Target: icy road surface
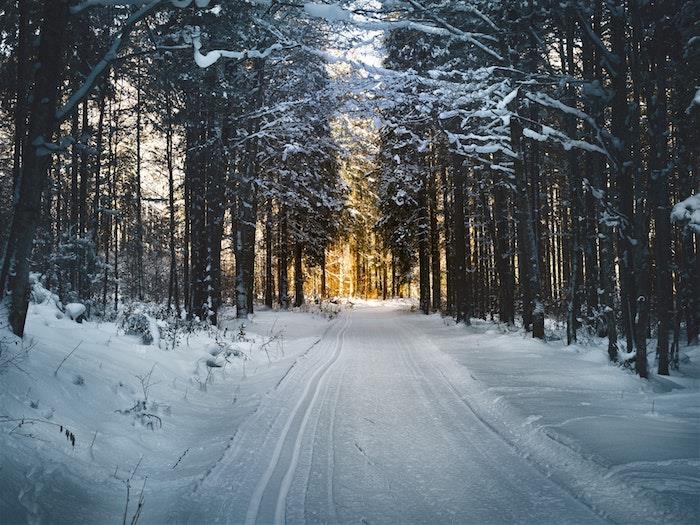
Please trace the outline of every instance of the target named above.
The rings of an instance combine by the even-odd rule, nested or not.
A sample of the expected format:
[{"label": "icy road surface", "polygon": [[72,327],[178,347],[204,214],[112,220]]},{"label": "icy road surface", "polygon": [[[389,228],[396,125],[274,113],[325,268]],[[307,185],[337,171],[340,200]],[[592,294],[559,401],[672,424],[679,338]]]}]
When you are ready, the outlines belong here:
[{"label": "icy road surface", "polygon": [[176,504],[172,510],[177,521],[186,516],[189,523],[218,522],[260,524],[283,523],[558,523],[601,523],[602,517],[572,491],[556,481],[556,476],[529,458],[473,409],[470,401],[449,378],[444,354],[421,338],[404,311],[379,307],[364,307],[342,313],[320,342],[300,358],[237,431],[226,454],[200,485],[185,509]]}]

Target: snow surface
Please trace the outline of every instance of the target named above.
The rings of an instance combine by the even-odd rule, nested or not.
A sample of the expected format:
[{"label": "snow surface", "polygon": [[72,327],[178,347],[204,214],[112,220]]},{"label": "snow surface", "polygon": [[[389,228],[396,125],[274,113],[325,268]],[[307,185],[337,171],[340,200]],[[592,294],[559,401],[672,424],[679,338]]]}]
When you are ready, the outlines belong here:
[{"label": "snow surface", "polygon": [[85,313],[86,309],[85,305],[81,303],[69,303],[65,305],[65,313],[73,320],[75,320]]},{"label": "snow surface", "polygon": [[[298,357],[318,340],[331,323],[320,314],[260,312],[245,324],[243,341],[239,341],[239,322],[229,321],[226,333],[180,333],[180,344],[173,350],[162,350],[154,346],[144,346],[139,337],[124,335],[115,323],[74,322],[67,318],[56,318],[57,306],[49,302],[30,305],[24,353],[7,332],[0,333],[4,346],[0,364],[10,355],[19,355],[17,363],[0,369],[0,524],[36,522],[61,523],[114,523],[122,521],[126,498],[126,481],[142,457],[131,484],[130,522],[146,475],[145,502],[140,523],[162,523],[170,520],[173,504],[182,513],[195,496],[196,487],[218,461],[239,426]],[[153,418],[124,413],[144,397],[139,378],[153,369],[146,411],[162,419],[162,428],[151,429],[146,425]],[[59,424],[76,436],[75,448],[59,431]],[[225,361],[225,348],[235,349],[241,357],[229,356],[230,364]],[[17,428],[18,422],[1,422],[18,418],[36,419]],[[57,366],[79,343],[78,347],[54,375]],[[213,368],[206,365],[209,360],[221,366]]]},{"label": "snow surface", "polygon": [[[75,448],[54,426],[38,423],[0,423],[0,515],[3,522],[101,523],[122,521],[126,499],[126,479],[131,478],[129,517],[134,511],[146,476],[141,523],[299,523],[303,522],[404,523],[695,523],[700,515],[699,368],[700,348],[686,350],[681,375],[644,381],[606,362],[604,345],[567,348],[556,342],[545,344],[485,321],[466,329],[440,317],[415,314],[407,301],[384,304],[357,302],[332,320],[312,313],[260,311],[242,329],[231,319],[226,333],[183,333],[174,351],[141,345],[137,337],[121,335],[113,323],[76,323],[55,317],[55,305],[31,305],[26,343],[33,346],[26,358],[5,370],[0,379],[0,415],[36,419],[62,425],[76,435]],[[127,409],[144,398],[141,381],[152,370],[146,411],[161,418],[162,427],[151,428]],[[56,369],[79,341],[78,349]]]}]

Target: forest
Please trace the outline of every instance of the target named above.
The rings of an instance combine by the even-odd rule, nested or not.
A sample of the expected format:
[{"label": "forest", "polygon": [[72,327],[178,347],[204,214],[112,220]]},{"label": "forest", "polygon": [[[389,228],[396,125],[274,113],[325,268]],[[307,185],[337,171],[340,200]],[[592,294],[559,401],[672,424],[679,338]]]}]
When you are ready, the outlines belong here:
[{"label": "forest", "polygon": [[[128,300],[165,302],[168,309],[215,322],[222,301],[233,301],[241,318],[253,311],[255,300],[285,308],[305,302],[304,288],[324,299],[343,287],[328,288],[327,256],[350,244],[349,289],[358,296],[384,298],[418,292],[422,312],[439,311],[468,323],[472,316],[514,323],[517,314],[535,337],[543,338],[545,316],[566,319],[568,342],[583,328],[608,337],[610,360],[631,360],[640,376],[647,376],[646,349],[650,335],[657,338],[659,371],[676,365],[681,326],[690,341],[697,339],[700,320],[700,282],[697,223],[687,226],[698,205],[698,102],[694,88],[698,78],[698,3],[504,2],[435,3],[389,2],[371,11],[334,5],[239,2],[185,6],[192,2],[16,2],[3,7],[3,267],[3,292],[12,297],[9,319],[14,333],[23,334],[31,272],[38,272],[65,302],[85,301],[91,316],[109,316]],[[329,77],[353,73],[328,71],[324,46],[343,45],[324,33],[323,24],[356,13],[363,13],[358,29],[389,28],[383,70],[368,65],[343,93]],[[351,138],[363,124],[373,129],[369,137]],[[346,199],[352,190],[361,201],[355,208]],[[332,59],[352,68],[358,60]],[[685,203],[672,217],[672,203]]]},{"label": "forest", "polygon": [[[2,0],[0,7],[0,274],[2,345],[0,368],[20,366],[7,346],[34,338],[32,310],[50,295],[59,313],[84,323],[128,323],[136,310],[174,349],[187,334],[252,330],[259,313],[343,311],[346,304],[407,304],[416,313],[475,330],[484,324],[563,348],[601,348],[612,371],[653,381],[696,369],[683,350],[697,347],[700,334],[700,3],[696,0],[355,0],[306,2],[267,0]],[[271,522],[280,522],[279,505]]]}]

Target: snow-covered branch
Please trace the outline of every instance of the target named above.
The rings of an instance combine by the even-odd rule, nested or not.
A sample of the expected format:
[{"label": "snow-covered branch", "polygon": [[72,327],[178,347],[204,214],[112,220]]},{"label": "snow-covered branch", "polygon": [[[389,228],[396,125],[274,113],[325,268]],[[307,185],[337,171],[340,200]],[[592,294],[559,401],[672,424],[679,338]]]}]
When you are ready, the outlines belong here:
[{"label": "snow-covered branch", "polygon": [[572,149],[581,149],[586,151],[599,153],[606,155],[607,151],[596,145],[581,140],[573,139],[563,133],[543,124],[541,133],[535,131],[526,127],[523,130],[523,135],[532,140],[543,142],[550,140],[561,144],[564,150],[568,151]]},{"label": "snow-covered branch", "polygon": [[97,80],[105,71],[109,66],[113,62],[117,59],[119,50],[138,22],[160,8],[164,0],[151,0],[128,18],[121,30],[120,34],[116,36],[110,47],[98,64],[91,70],[81,87],[76,91],[73,94],[62,108],[57,111],[55,117],[58,122],[62,122],[73,110],[90,92]]},{"label": "snow-covered branch", "polygon": [[209,51],[204,54],[202,52],[201,31],[199,27],[194,27],[190,33],[185,37],[190,39],[194,50],[194,59],[197,65],[202,68],[206,68],[214,64],[221,58],[229,58],[237,60],[252,59],[262,59],[266,58],[276,51],[280,50],[284,48],[281,43],[276,43],[263,50],[259,50],[255,49],[239,51],[223,50],[213,50]]},{"label": "snow-covered branch", "polygon": [[357,28],[372,31],[376,30],[389,31],[399,29],[408,29],[432,35],[444,36],[468,42],[476,46],[499,61],[504,60],[498,53],[481,42],[479,38],[486,40],[495,40],[494,36],[477,33],[465,32],[451,25],[439,17],[431,13],[419,3],[409,0],[409,3],[418,9],[425,12],[437,25],[431,25],[410,20],[368,20],[364,17],[357,16],[352,10],[346,9],[337,4],[327,4],[311,2],[304,4],[304,11],[311,17],[325,20],[332,23],[339,22],[351,24]]},{"label": "snow-covered branch", "polygon": [[[140,0],[85,0],[71,7],[71,13],[76,14],[93,7],[118,6],[128,7],[133,6],[138,6],[142,7],[150,3],[148,1]],[[170,4],[178,8],[184,8],[190,6],[193,2],[193,0],[169,0]],[[203,8],[208,6],[210,0],[194,0],[195,5],[198,7]]]}]

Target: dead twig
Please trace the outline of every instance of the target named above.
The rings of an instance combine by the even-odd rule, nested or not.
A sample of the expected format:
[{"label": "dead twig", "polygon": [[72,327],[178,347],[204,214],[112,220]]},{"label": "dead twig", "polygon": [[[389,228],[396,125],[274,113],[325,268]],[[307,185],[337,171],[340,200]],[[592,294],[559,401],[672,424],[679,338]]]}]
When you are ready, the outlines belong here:
[{"label": "dead twig", "polygon": [[189,450],[189,446],[179,457],[175,464],[171,467],[171,469],[175,469],[177,466],[182,460],[188,452]]},{"label": "dead twig", "polygon": [[75,352],[82,343],[83,341],[81,340],[63,359],[59,364],[54,373],[54,376],[57,376],[58,372],[67,359]]},{"label": "dead twig", "polygon": [[[143,459],[143,455],[141,455],[130,476],[125,480],[126,488],[126,499],[124,512],[123,517],[123,525],[127,525],[128,511],[130,500],[130,496],[131,482],[137,471]],[[131,525],[134,525],[138,519],[140,515],[141,509],[143,506],[143,489],[142,489],[138,504],[137,509],[131,521],[130,520]],[[144,483],[143,487],[145,488],[146,477],[144,479]]]}]

